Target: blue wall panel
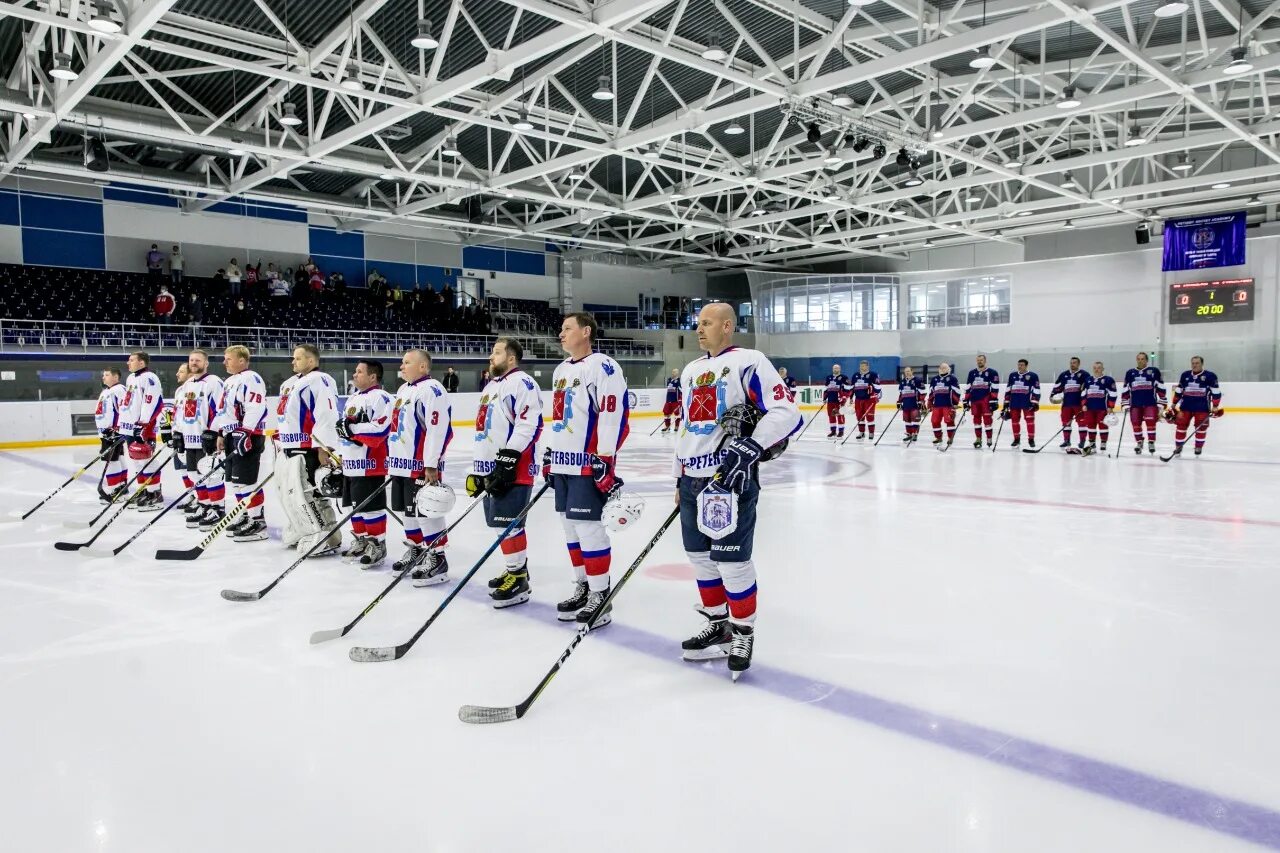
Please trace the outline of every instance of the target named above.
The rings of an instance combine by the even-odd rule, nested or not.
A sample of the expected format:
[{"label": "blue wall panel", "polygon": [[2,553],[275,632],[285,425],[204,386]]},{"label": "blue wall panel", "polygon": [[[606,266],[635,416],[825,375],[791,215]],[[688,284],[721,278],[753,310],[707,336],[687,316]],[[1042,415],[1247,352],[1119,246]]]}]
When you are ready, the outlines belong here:
[{"label": "blue wall panel", "polygon": [[45,230],[23,227],[22,232],[23,264],[33,265],[101,269],[105,269],[105,244],[102,234],[87,234],[75,232]]},{"label": "blue wall panel", "polygon": [[326,278],[333,272],[341,272],[346,280],[349,287],[363,285],[366,280],[365,260],[361,259],[313,254],[313,259]]},{"label": "blue wall panel", "polygon": [[340,233],[332,229],[311,226],[309,230],[309,240],[310,254],[314,256],[322,255],[364,259],[365,255],[364,240],[363,232],[359,231]]},{"label": "blue wall panel", "polygon": [[10,191],[0,190],[0,225],[20,225],[20,207],[18,194]]},{"label": "blue wall panel", "polygon": [[463,268],[497,271],[505,271],[505,252],[501,248],[480,245],[463,247]]},{"label": "blue wall panel", "polygon": [[145,204],[173,208],[179,207],[179,201],[162,190],[136,185],[121,183],[114,183],[103,190],[103,199],[138,204]]},{"label": "blue wall panel", "polygon": [[840,363],[844,374],[851,375],[858,371],[858,362],[865,357],[870,363],[870,369],[878,374],[885,389],[884,401],[891,402],[896,400],[897,370],[901,360],[897,357],[844,355],[805,358],[801,357],[772,359],[775,367],[786,367],[790,375],[796,378],[802,384],[811,383],[820,383],[830,372],[832,363]]},{"label": "blue wall panel", "polygon": [[545,257],[542,253],[514,250],[507,250],[506,255],[506,272],[540,276],[545,274]]},{"label": "blue wall panel", "polygon": [[418,265],[417,281],[423,284],[424,288],[429,286],[432,290],[441,291],[447,285],[456,289],[458,268],[448,268],[426,265]]},{"label": "blue wall panel", "polygon": [[20,197],[22,224],[26,227],[82,232],[101,235],[103,231],[103,214],[101,202],[49,196],[23,192]]}]

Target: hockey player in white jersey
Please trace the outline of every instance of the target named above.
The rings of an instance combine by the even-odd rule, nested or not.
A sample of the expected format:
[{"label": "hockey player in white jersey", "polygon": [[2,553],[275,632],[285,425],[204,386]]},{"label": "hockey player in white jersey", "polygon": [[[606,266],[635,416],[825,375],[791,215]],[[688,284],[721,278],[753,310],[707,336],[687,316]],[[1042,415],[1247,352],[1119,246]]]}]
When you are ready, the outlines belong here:
[{"label": "hockey player in white jersey", "polygon": [[[208,372],[209,363],[208,354],[203,350],[197,349],[190,352],[187,361],[188,378],[176,391],[174,397],[174,434],[182,441],[180,450],[175,445],[175,451],[183,454],[188,477],[199,481],[200,461],[216,451],[216,442],[209,442],[206,449],[205,433],[212,431],[224,389],[222,379]],[[211,472],[207,480],[196,485],[196,503],[187,517],[187,527],[196,528],[208,520],[218,518],[225,499],[225,470],[217,469]]]},{"label": "hockey player in white jersey", "polygon": [[[261,376],[250,368],[250,351],[243,345],[234,345],[225,349],[224,364],[228,375],[214,421],[213,436],[206,432],[206,440],[213,439],[216,451],[226,454],[225,478],[232,485],[233,493],[227,500],[237,502],[248,498],[246,512],[226,532],[237,542],[259,541],[268,538],[264,514],[264,496],[261,488],[254,488],[259,480],[261,460],[265,445],[265,430],[267,413],[266,386]],[[211,513],[208,528],[203,522],[200,529],[210,529],[221,520],[223,514]]]},{"label": "hockey player in white jersey", "polygon": [[[159,416],[157,430],[160,442],[169,447],[172,452],[173,467],[180,477],[184,492],[190,492],[194,484],[186,465],[183,437],[176,427],[175,409],[177,396],[189,378],[189,368],[187,362],[181,362],[175,371],[176,389],[174,395],[174,402],[168,402],[163,405]],[[190,494],[177,506],[186,513],[195,509],[196,500],[194,495]]]},{"label": "hockey player in white jersey", "polygon": [[599,327],[590,313],[571,313],[563,319],[559,340],[569,357],[556,367],[552,379],[553,404],[542,468],[554,488],[556,512],[560,515],[575,579],[572,595],[557,605],[558,619],[601,627],[611,622],[610,608],[599,611],[610,590],[611,545],[602,517],[606,500],[618,497],[623,483],[616,475],[616,456],[629,431],[627,384],[618,362],[593,350]]},{"label": "hockey player in white jersey", "polygon": [[[431,358],[424,350],[414,349],[404,353],[400,367],[401,385],[394,400],[388,448],[388,466],[390,478],[392,509],[402,512],[407,550],[392,566],[397,573],[413,565],[411,576],[414,586],[423,587],[447,581],[448,565],[444,550],[447,505],[452,497],[452,490],[442,482],[445,454],[453,435],[449,395],[441,383],[431,377]],[[425,489],[440,511],[424,516],[418,513],[418,496]]]},{"label": "hockey player in white jersey", "polygon": [[134,502],[134,506],[141,510],[159,509],[163,503],[161,492],[161,473],[159,465],[147,466],[156,451],[158,417],[163,403],[163,394],[160,379],[149,367],[149,355],[137,350],[129,355],[127,364],[131,372],[126,382],[125,394],[121,406],[120,433],[126,440],[126,453],[130,472],[139,487],[145,487],[145,493]]},{"label": "hockey player in white jersey", "polygon": [[349,396],[335,426],[339,437],[343,479],[342,506],[347,507],[363,506],[351,519],[353,542],[343,554],[345,560],[368,570],[383,564],[386,557],[386,532],[387,520],[386,479],[388,471],[388,438],[391,433],[393,397],[382,387],[383,363],[374,359],[361,359],[351,375],[357,392]]},{"label": "hockey player in white jersey", "polygon": [[110,503],[119,489],[123,488],[127,479],[123,460],[124,448],[122,437],[119,432],[121,409],[125,394],[125,387],[120,380],[120,370],[116,368],[105,368],[101,374],[103,389],[99,396],[95,410],[95,424],[101,441],[100,453],[106,453],[104,473],[98,488],[99,498],[106,503]]},{"label": "hockey player in white jersey", "polygon": [[[501,529],[507,527],[529,501],[537,465],[534,452],[542,427],[542,400],[538,385],[519,367],[524,353],[519,343],[509,338],[497,338],[490,356],[490,379],[483,388],[475,425],[473,472],[467,479],[467,493],[473,497],[485,491],[484,505],[488,527]],[[527,602],[531,591],[526,556],[526,536],[523,521],[505,537],[500,545],[505,561],[505,572],[489,581],[494,608],[503,608]]]},{"label": "hockey player in white jersey", "polygon": [[[281,533],[285,545],[306,552],[338,522],[332,505],[317,489],[316,474],[322,460],[335,467],[340,464],[327,451],[338,443],[334,426],[338,416],[337,387],[331,376],[319,370],[319,351],[314,345],[304,344],[294,348],[292,362],[294,374],[281,384],[277,409],[276,438],[278,450],[275,481],[286,519]],[[335,530],[314,556],[334,554],[341,545],[341,532]]]},{"label": "hockey player in white jersey", "polygon": [[695,569],[702,613],[709,622],[703,630],[682,644],[686,661],[725,657],[723,646],[728,645],[728,665],[735,678],[749,667],[753,648],[756,607],[756,570],[751,558],[759,490],[758,464],[780,454],[788,438],[800,428],[801,418],[792,393],[762,352],[737,348],[732,343],[736,317],[730,305],[715,303],[702,307],[697,328],[699,347],[707,353],[682,371],[686,428],[677,439],[675,469],[684,548]]}]

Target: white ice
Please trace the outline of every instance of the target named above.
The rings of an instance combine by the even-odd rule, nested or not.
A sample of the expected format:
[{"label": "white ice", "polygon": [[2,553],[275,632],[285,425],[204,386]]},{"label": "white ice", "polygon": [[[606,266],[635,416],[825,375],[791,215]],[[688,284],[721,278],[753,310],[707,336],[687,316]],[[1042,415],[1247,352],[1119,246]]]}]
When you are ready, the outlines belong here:
[{"label": "white ice", "polygon": [[[573,637],[548,611],[569,589],[570,569],[549,497],[531,512],[533,603],[501,612],[488,607],[482,588],[498,562],[492,559],[404,660],[353,664],[350,645],[392,645],[408,638],[453,586],[396,589],[347,639],[310,647],[312,631],[343,626],[391,579],[388,570],[363,573],[332,559],[307,563],[259,603],[227,603],[219,589],[259,589],[294,558],[278,542],[218,543],[196,563],[155,563],[154,549],[195,544],[175,512],[115,560],[55,552],[51,542],[87,537],[60,524],[98,511],[90,476],[25,524],[0,525],[0,851],[29,853],[244,853],[248,851],[833,851],[1241,851],[1280,846],[1280,679],[1276,678],[1280,473],[1276,416],[1233,414],[1213,423],[1205,458],[1133,458],[1127,436],[1119,459],[1065,457],[1054,445],[1035,457],[1007,449],[975,452],[967,427],[945,456],[923,442],[904,451],[897,424],[878,448],[826,443],[822,422],[767,471],[755,557],[760,572],[757,665],[735,685],[721,664],[682,664],[678,642],[699,628],[691,573],[674,527],[617,599],[615,624],[587,638],[523,721],[473,728],[455,717],[460,704],[512,704],[524,697]],[[654,421],[638,421],[619,470],[649,501],[644,521],[614,542],[615,574],[626,567],[671,506],[670,439],[646,436]],[[0,453],[3,512],[30,507],[88,456],[87,447]],[[493,539],[477,512],[450,538],[451,579],[456,584]],[[462,429],[453,444],[448,479],[460,484],[471,434]],[[151,516],[128,512],[99,542],[115,545]],[[1041,413],[1042,442],[1057,419]],[[1161,451],[1170,449],[1171,428],[1161,425]]]}]

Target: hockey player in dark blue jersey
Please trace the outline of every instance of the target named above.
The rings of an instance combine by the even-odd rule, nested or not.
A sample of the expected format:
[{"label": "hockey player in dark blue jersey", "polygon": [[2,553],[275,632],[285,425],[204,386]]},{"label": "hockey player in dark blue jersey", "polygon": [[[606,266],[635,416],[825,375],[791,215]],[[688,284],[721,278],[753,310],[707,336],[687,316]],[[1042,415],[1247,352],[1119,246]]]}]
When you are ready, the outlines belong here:
[{"label": "hockey player in dark blue jersey", "polygon": [[779,374],[786,388],[794,392],[798,388],[798,383],[795,378],[790,376],[786,367],[779,367]]},{"label": "hockey player in dark blue jersey", "polygon": [[1106,373],[1102,361],[1094,361],[1092,368],[1092,376],[1088,379],[1083,392],[1083,410],[1079,418],[1080,428],[1079,450],[1089,453],[1096,451],[1095,437],[1101,441],[1101,451],[1105,452],[1109,435],[1109,427],[1108,418],[1112,416],[1118,395],[1115,380]]},{"label": "hockey player in dark blue jersey", "polygon": [[944,362],[939,365],[939,374],[930,379],[928,394],[928,405],[931,412],[931,423],[935,437],[933,443],[936,446],[942,445],[942,423],[947,425],[947,446],[953,441],[956,429],[954,411],[961,401],[960,385],[958,379],[953,375],[949,364]]},{"label": "hockey player in dark blue jersey", "polygon": [[881,396],[881,388],[878,374],[870,369],[869,361],[864,360],[859,363],[859,372],[853,376],[850,382],[850,388],[858,431],[855,439],[861,440],[866,436],[873,439],[875,434],[875,410]]},{"label": "hockey player in dark blue jersey", "polygon": [[976,367],[969,371],[964,396],[964,408],[971,412],[975,433],[974,447],[979,449],[982,445],[983,430],[985,425],[987,447],[991,446],[993,441],[992,414],[998,406],[997,397],[998,373],[987,366],[986,355],[979,354],[976,359]]},{"label": "hockey player in dark blue jersey", "polygon": [[829,421],[829,439],[843,437],[845,426],[845,416],[842,409],[849,397],[850,391],[850,380],[848,376],[843,374],[840,363],[832,364],[832,373],[826,377],[824,383],[823,398]]},{"label": "hockey player in dark blue jersey", "polygon": [[1059,374],[1051,392],[1051,402],[1061,404],[1061,421],[1063,428],[1063,438],[1060,448],[1071,448],[1071,425],[1078,419],[1082,410],[1083,390],[1090,376],[1080,369],[1081,363],[1079,357],[1072,357],[1069,362],[1069,369]]},{"label": "hockey player in dark blue jersey", "polygon": [[1174,392],[1172,403],[1166,414],[1166,419],[1175,423],[1175,448],[1172,455],[1180,455],[1186,439],[1188,425],[1194,424],[1195,434],[1195,455],[1201,455],[1206,438],[1210,417],[1221,417],[1223,411],[1220,404],[1222,394],[1216,374],[1205,369],[1202,356],[1192,356],[1191,369],[1182,373]]},{"label": "hockey player in dark blue jersey", "polygon": [[682,390],[680,382],[680,373],[679,369],[672,369],[670,378],[666,381],[664,406],[662,411],[663,417],[663,424],[662,433],[666,434],[670,430],[672,415],[675,419],[675,432],[679,433],[683,411],[682,402]]},{"label": "hockey player in dark blue jersey", "polygon": [[918,434],[922,412],[925,408],[926,392],[923,380],[914,376],[913,368],[908,366],[903,369],[903,377],[898,384],[898,398],[896,406],[901,412],[905,428],[904,442],[910,443],[918,440]]},{"label": "hockey player in dark blue jersey", "polygon": [[1028,359],[1018,359],[1017,370],[1008,375],[1001,417],[1011,420],[1013,435],[1012,447],[1018,447],[1021,443],[1020,421],[1026,424],[1029,448],[1035,448],[1035,413],[1039,410],[1041,391],[1039,378],[1036,373],[1028,370],[1029,364]]},{"label": "hockey player in dark blue jersey", "polygon": [[1124,378],[1121,406],[1127,406],[1135,440],[1135,454],[1141,454],[1142,450],[1144,425],[1149,453],[1155,454],[1157,420],[1167,405],[1166,393],[1160,370],[1154,366],[1149,366],[1147,353],[1139,352],[1136,358],[1136,367],[1128,370]]}]

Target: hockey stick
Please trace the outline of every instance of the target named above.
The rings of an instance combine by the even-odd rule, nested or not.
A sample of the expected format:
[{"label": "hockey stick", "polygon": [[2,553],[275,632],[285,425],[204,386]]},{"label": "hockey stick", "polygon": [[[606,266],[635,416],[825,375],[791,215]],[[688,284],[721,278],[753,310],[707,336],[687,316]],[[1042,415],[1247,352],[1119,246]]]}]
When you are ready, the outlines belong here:
[{"label": "hockey stick", "polygon": [[649,433],[649,437],[651,437],[658,432],[659,429],[662,425],[661,421],[657,426],[655,426],[654,430]]},{"label": "hockey stick", "polygon": [[121,497],[127,494],[129,489],[136,481],[139,475],[143,473],[152,462],[167,448],[160,446],[139,470],[138,474],[130,478],[112,494],[112,498],[100,511],[97,515],[87,521],[79,520],[63,520],[61,526],[72,529],[83,529],[90,528],[100,520]]},{"label": "hockey stick", "polygon": [[394,647],[352,647],[349,652],[350,659],[357,662],[373,662],[395,660],[404,656],[465,586],[474,575],[517,525],[521,523],[542,495],[550,486],[550,481],[544,481],[542,486],[472,567],[460,580],[452,591],[446,596],[427,620],[406,642]]},{"label": "hockey stick", "polygon": [[1050,445],[1065,429],[1066,425],[1065,424],[1057,431],[1045,442],[1038,447],[1034,448],[1022,448],[1022,453],[1037,454]]},{"label": "hockey stick", "polygon": [[244,592],[226,589],[221,591],[221,597],[229,601],[254,601],[259,600],[267,594],[282,580],[298,567],[308,558],[326,544],[329,538],[376,497],[384,493],[385,481],[383,487],[372,492],[356,505],[341,519],[335,524],[328,528],[326,533],[309,549],[264,588],[256,592]]},{"label": "hockey stick", "polygon": [[157,550],[155,560],[173,561],[171,560],[188,561],[197,559],[247,508],[254,495],[274,477],[274,469],[244,497],[237,502],[194,548],[182,550],[164,549]]},{"label": "hockey stick", "polygon": [[889,422],[885,425],[880,437],[878,437],[872,445],[874,447],[878,446],[879,442],[883,439],[901,411],[901,409],[896,409],[894,414]]},{"label": "hockey stick", "polygon": [[86,548],[83,553],[87,556],[95,558],[117,556],[186,497],[191,494],[213,474],[225,466],[225,458],[213,464],[210,471],[203,476],[159,512],[122,544],[113,549],[106,549]]},{"label": "hockey stick", "polygon": [[[1002,411],[1001,423],[997,430],[994,444],[991,446],[993,454],[998,447],[1004,424],[1007,419],[1004,416]],[[1010,413],[1010,419],[1012,416]]]},{"label": "hockey stick", "polygon": [[[79,478],[92,467],[116,449],[124,439],[119,437],[112,445],[102,451],[92,460],[82,467],[46,497],[25,513],[15,519],[19,521],[25,520],[47,503],[64,488]],[[102,474],[105,474],[105,466]]]},{"label": "hockey stick", "polygon": [[[77,551],[90,547],[121,514],[140,497],[144,494],[149,487],[149,483],[136,487],[133,493],[116,511],[94,534],[88,541],[83,543],[55,542],[53,547],[62,551]],[[135,476],[134,481],[145,472],[146,466],[144,465]],[[169,461],[167,457],[158,465],[159,470]],[[157,454],[148,459],[148,464],[156,458]],[[106,508],[110,509],[111,504]]]},{"label": "hockey stick", "polygon": [[805,424],[796,438],[797,443],[801,439],[813,421],[817,419],[818,415],[824,411],[826,407],[826,403],[820,403],[818,410],[814,414]]},{"label": "hockey stick", "polygon": [[507,722],[522,718],[581,642],[591,630],[595,620],[608,610],[610,604],[652,549],[679,515],[680,510],[677,506],[667,517],[624,574],[619,578],[597,610],[595,619],[579,628],[571,642],[527,698],[515,706],[499,707],[464,705],[459,709],[458,716],[462,722],[477,724]]},{"label": "hockey stick", "polygon": [[[410,563],[350,622],[341,629],[315,631],[310,638],[310,644],[317,644],[345,636],[394,588],[418,566],[427,553],[424,547],[422,557]],[[463,511],[461,515],[442,532],[438,538],[442,538],[446,536],[482,502],[485,495],[481,494]]]},{"label": "hockey stick", "polygon": [[1122,416],[1121,428],[1115,451],[1111,458],[1119,458],[1123,443],[1123,437],[1126,424],[1129,419],[1128,416],[1128,407],[1122,407]]},{"label": "hockey stick", "polygon": [[946,443],[938,447],[939,451],[944,453],[948,451],[953,444],[956,433],[958,433],[962,426],[969,410],[965,409],[956,425],[950,429],[951,433]]}]

